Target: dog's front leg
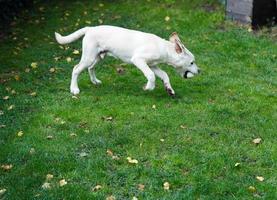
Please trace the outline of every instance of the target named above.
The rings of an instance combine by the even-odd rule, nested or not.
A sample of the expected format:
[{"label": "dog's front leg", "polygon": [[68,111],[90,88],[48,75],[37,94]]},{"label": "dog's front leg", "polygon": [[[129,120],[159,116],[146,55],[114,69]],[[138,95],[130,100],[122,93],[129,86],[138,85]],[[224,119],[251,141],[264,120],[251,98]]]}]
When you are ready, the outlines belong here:
[{"label": "dog's front leg", "polygon": [[132,57],[132,61],[134,65],[142,71],[144,75],[147,79],[148,81],[146,85],[143,89],[146,90],[153,90],[155,87],[155,75],[153,71],[151,70],[147,64],[144,59],[134,57],[133,59]]},{"label": "dog's front leg", "polygon": [[175,94],[175,93],[172,87],[171,86],[169,78],[166,72],[160,69],[159,67],[154,66],[152,67],[151,68],[153,72],[154,72],[157,77],[158,77],[163,81],[164,85],[165,88],[167,92],[170,96],[174,96]]}]

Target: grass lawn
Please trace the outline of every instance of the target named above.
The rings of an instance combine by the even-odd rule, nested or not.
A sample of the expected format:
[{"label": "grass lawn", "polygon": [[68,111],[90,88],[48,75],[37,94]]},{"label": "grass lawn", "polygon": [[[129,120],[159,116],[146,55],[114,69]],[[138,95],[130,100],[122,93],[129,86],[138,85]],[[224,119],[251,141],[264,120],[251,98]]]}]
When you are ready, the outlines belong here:
[{"label": "grass lawn", "polygon": [[[257,35],[224,20],[224,7],[210,0],[162,1],[86,1],[62,1],[35,4],[35,9],[22,14],[22,18],[13,23],[11,33],[0,42],[0,92],[1,96],[0,109],[0,199],[104,199],[113,196],[117,199],[186,199],[276,199],[277,195],[277,111],[276,40],[268,35]],[[148,92],[141,90],[146,80],[140,71],[131,65],[124,65],[119,61],[109,57],[99,63],[96,72],[98,77],[103,83],[99,86],[92,85],[87,72],[82,73],[79,79],[80,94],[77,99],[71,96],[69,89],[72,68],[80,60],[80,55],[73,54],[74,49],[81,51],[81,40],[61,48],[54,40],[54,30],[66,35],[82,27],[99,23],[115,25],[150,32],[166,38],[174,31],[178,32],[187,48],[195,54],[197,63],[203,71],[201,75],[185,81],[170,66],[164,65],[160,66],[169,74],[173,88],[177,94],[175,99],[168,96],[159,79],[155,91]],[[138,160],[137,164],[128,162],[127,157]],[[252,143],[254,138],[261,138],[261,142],[257,144]],[[124,67],[124,73],[117,73],[117,67]],[[169,182],[169,190],[164,189],[164,182]],[[98,190],[92,190],[97,185],[103,186]],[[169,21],[165,20],[166,15],[170,17]]]}]

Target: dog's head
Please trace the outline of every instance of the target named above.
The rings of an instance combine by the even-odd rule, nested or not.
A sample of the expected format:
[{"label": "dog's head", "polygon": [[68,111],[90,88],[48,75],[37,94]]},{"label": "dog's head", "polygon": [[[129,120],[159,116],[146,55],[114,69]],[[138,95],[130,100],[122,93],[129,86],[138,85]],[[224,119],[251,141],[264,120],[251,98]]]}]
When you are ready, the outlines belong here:
[{"label": "dog's head", "polygon": [[173,43],[174,47],[174,51],[171,53],[174,55],[171,55],[172,59],[172,60],[171,64],[175,67],[177,72],[184,78],[190,78],[194,76],[195,75],[200,73],[200,69],[197,66],[195,62],[195,59],[192,53],[187,49],[185,47],[178,36],[179,35],[175,32],[173,33],[172,33],[169,39],[170,42]]}]

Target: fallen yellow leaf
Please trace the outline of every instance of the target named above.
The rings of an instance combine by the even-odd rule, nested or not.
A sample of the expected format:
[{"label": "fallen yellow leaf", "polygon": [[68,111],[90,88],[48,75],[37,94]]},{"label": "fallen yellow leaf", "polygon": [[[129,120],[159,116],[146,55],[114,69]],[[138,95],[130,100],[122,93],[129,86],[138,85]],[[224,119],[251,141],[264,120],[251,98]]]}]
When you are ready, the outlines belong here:
[{"label": "fallen yellow leaf", "polygon": [[249,191],[254,193],[255,191],[256,193],[256,188],[253,186],[249,186],[248,189]]},{"label": "fallen yellow leaf", "polygon": [[52,135],[49,135],[45,138],[49,140],[53,139],[53,136]]},{"label": "fallen yellow leaf", "polygon": [[38,63],[36,62],[32,62],[31,65],[32,68],[35,69],[38,67]]},{"label": "fallen yellow leaf", "polygon": [[14,78],[17,82],[18,81],[20,80],[20,76],[19,75],[15,75]]},{"label": "fallen yellow leaf", "polygon": [[67,183],[68,182],[64,179],[63,179],[59,181],[59,185],[62,187],[66,185]]},{"label": "fallen yellow leaf", "polygon": [[4,170],[8,171],[12,169],[13,165],[11,164],[3,164],[5,165],[1,165],[1,168]]},{"label": "fallen yellow leaf", "polygon": [[128,162],[131,164],[138,164],[138,160],[134,159],[130,158],[132,157],[127,157]]},{"label": "fallen yellow leaf", "polygon": [[260,138],[256,138],[252,140],[253,143],[258,145],[259,144],[261,143],[262,139]]},{"label": "fallen yellow leaf", "polygon": [[138,184],[138,189],[141,191],[143,191],[145,187],[146,186],[142,184]]},{"label": "fallen yellow leaf", "polygon": [[23,131],[19,131],[17,134],[18,137],[22,137],[24,135]]},{"label": "fallen yellow leaf", "polygon": [[67,57],[66,60],[68,63],[72,61],[72,58],[71,57]]},{"label": "fallen yellow leaf", "polygon": [[235,163],[234,167],[235,166],[236,167],[240,166],[240,163]]},{"label": "fallen yellow leaf", "polygon": [[264,181],[264,177],[260,176],[256,176],[256,179],[261,182],[263,182]]},{"label": "fallen yellow leaf", "polygon": [[81,53],[77,50],[74,50],[73,53],[75,55],[77,55]]},{"label": "fallen yellow leaf", "polygon": [[166,181],[163,185],[164,190],[169,190],[170,186],[171,185],[167,182]]},{"label": "fallen yellow leaf", "polygon": [[14,109],[15,106],[14,105],[10,105],[7,109],[7,110],[11,110]]},{"label": "fallen yellow leaf", "polygon": [[109,156],[113,156],[113,152],[109,149],[108,148],[106,152]]},{"label": "fallen yellow leaf", "polygon": [[169,15],[168,17],[167,15],[165,18],[165,21],[169,21],[170,19]]},{"label": "fallen yellow leaf", "polygon": [[51,189],[51,187],[50,183],[46,182],[42,185],[42,187],[44,190]]},{"label": "fallen yellow leaf", "polygon": [[116,200],[116,198],[112,195],[108,197],[107,196],[106,200]]},{"label": "fallen yellow leaf", "polygon": [[38,94],[35,92],[31,92],[30,95],[32,96],[36,96]]},{"label": "fallen yellow leaf", "polygon": [[46,177],[47,182],[48,181],[52,179],[53,179],[54,176],[51,174],[47,174]]},{"label": "fallen yellow leaf", "polygon": [[92,190],[93,192],[94,190],[94,192],[99,190],[103,188],[102,187],[101,185],[97,185],[93,187]]},{"label": "fallen yellow leaf", "polygon": [[4,187],[3,189],[0,189],[0,195],[2,195],[7,191]]},{"label": "fallen yellow leaf", "polygon": [[56,71],[55,67],[53,67],[49,69],[50,74],[51,73],[54,73]]},{"label": "fallen yellow leaf", "polygon": [[29,152],[30,154],[34,154],[35,153],[35,149],[33,148],[31,148]]}]

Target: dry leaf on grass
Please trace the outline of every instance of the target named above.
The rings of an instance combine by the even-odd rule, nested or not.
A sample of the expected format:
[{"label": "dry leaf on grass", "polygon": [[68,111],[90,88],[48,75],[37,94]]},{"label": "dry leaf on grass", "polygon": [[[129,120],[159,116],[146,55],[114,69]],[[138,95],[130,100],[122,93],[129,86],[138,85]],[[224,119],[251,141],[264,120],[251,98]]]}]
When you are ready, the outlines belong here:
[{"label": "dry leaf on grass", "polygon": [[78,135],[74,133],[71,133],[70,136],[72,137],[76,137]]},{"label": "dry leaf on grass", "polygon": [[31,65],[32,68],[35,69],[38,67],[38,63],[36,62],[32,62]]},{"label": "dry leaf on grass", "polygon": [[32,96],[36,96],[38,94],[35,92],[31,92],[30,95]]},{"label": "dry leaf on grass", "polygon": [[156,104],[152,105],[152,109],[156,109],[156,105],[154,105]]},{"label": "dry leaf on grass", "polygon": [[51,73],[54,73],[56,71],[55,67],[53,67],[49,69],[50,74]]},{"label": "dry leaf on grass", "polygon": [[98,19],[99,24],[103,24],[103,20],[102,19]]},{"label": "dry leaf on grass", "polygon": [[35,149],[33,148],[31,148],[29,152],[31,154],[35,154]]},{"label": "dry leaf on grass", "polygon": [[106,200],[116,200],[116,198],[112,195],[108,197],[107,196]]},{"label": "dry leaf on grass", "polygon": [[86,152],[82,152],[78,154],[80,155],[78,156],[83,157],[87,157],[88,155]]},{"label": "dry leaf on grass", "polygon": [[159,140],[162,142],[166,141],[162,138]]},{"label": "dry leaf on grass", "polygon": [[249,185],[248,190],[253,193],[256,192],[256,188],[254,186],[250,186]]},{"label": "dry leaf on grass", "polygon": [[168,17],[167,15],[164,20],[167,21],[171,20],[170,19],[169,15]]},{"label": "dry leaf on grass", "polygon": [[71,57],[67,57],[66,60],[69,64],[72,60],[72,58]]},{"label": "dry leaf on grass", "polygon": [[62,187],[66,185],[67,183],[68,182],[64,179],[63,179],[59,181],[59,185]]},{"label": "dry leaf on grass", "polygon": [[256,138],[252,140],[253,143],[257,145],[261,143],[262,139],[260,138]]},{"label": "dry leaf on grass", "polygon": [[164,182],[163,185],[164,190],[169,190],[170,186],[169,182]]},{"label": "dry leaf on grass", "polygon": [[113,120],[113,117],[111,116],[104,117],[103,115],[102,120],[111,121]]},{"label": "dry leaf on grass", "polygon": [[46,182],[42,185],[42,187],[44,190],[51,189],[51,187],[50,183]]},{"label": "dry leaf on grass", "polygon": [[137,197],[133,197],[132,200],[138,200],[138,198]]},{"label": "dry leaf on grass", "polygon": [[116,68],[117,73],[121,75],[125,73],[125,72],[124,68],[120,67]]},{"label": "dry leaf on grass", "polygon": [[5,96],[4,95],[3,100],[8,100],[9,98],[9,96]]},{"label": "dry leaf on grass", "polygon": [[180,125],[180,128],[185,129],[188,127],[184,125]]},{"label": "dry leaf on grass", "polygon": [[264,177],[260,176],[256,176],[256,179],[261,182],[263,182],[264,181]]},{"label": "dry leaf on grass", "polygon": [[78,50],[74,50],[73,53],[75,55],[79,55],[80,53]]},{"label": "dry leaf on grass", "polygon": [[7,109],[7,110],[11,110],[14,109],[15,105],[10,105]]},{"label": "dry leaf on grass", "polygon": [[142,191],[145,189],[145,185],[141,184],[138,184],[138,188],[141,192]]},{"label": "dry leaf on grass", "polygon": [[46,180],[49,181],[52,179],[53,179],[54,176],[51,174],[47,174],[46,176]]},{"label": "dry leaf on grass", "polygon": [[53,136],[52,135],[48,135],[46,138],[46,139],[51,140],[53,139]]},{"label": "dry leaf on grass", "polygon": [[5,188],[1,188],[3,189],[0,189],[0,195],[3,195],[7,190]]},{"label": "dry leaf on grass", "polygon": [[3,164],[5,165],[1,165],[1,168],[4,170],[8,171],[12,169],[13,165],[11,164]]},{"label": "dry leaf on grass", "polygon": [[18,81],[20,80],[20,76],[19,75],[15,75],[14,78],[17,82]]},{"label": "dry leaf on grass", "polygon": [[240,166],[240,163],[236,162],[238,163],[234,163],[236,164],[233,166],[238,167]]},{"label": "dry leaf on grass", "polygon": [[103,188],[102,187],[101,185],[97,185],[95,186],[91,189],[94,193],[95,192],[99,190]]},{"label": "dry leaf on grass", "polygon": [[23,131],[19,131],[17,134],[18,137],[22,137],[24,135]]},{"label": "dry leaf on grass", "polygon": [[138,160],[134,159],[130,158],[132,157],[127,157],[128,162],[131,164],[138,164]]}]

